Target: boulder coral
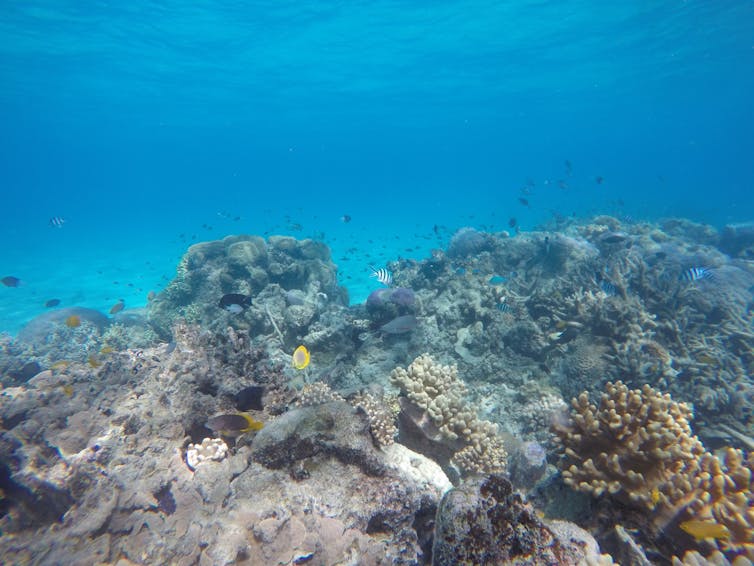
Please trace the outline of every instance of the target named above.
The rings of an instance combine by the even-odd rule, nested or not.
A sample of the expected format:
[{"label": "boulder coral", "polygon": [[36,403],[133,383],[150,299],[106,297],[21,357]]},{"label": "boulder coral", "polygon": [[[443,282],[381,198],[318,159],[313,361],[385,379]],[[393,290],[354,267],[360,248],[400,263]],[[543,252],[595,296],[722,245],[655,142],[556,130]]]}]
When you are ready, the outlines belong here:
[{"label": "boulder coral", "polygon": [[162,338],[170,338],[170,330],[177,318],[181,317],[192,323],[199,323],[202,327],[217,330],[231,324],[240,329],[250,328],[257,333],[267,333],[270,318],[266,311],[255,304],[241,316],[228,314],[217,307],[219,299],[227,293],[238,293],[255,297],[262,295],[266,303],[279,304],[284,309],[291,291],[297,291],[300,304],[290,306],[289,310],[308,312],[306,323],[312,322],[317,311],[329,305],[342,307],[348,303],[347,291],[337,283],[336,267],[332,262],[329,249],[324,243],[308,239],[300,240],[282,236],[271,236],[266,240],[258,236],[238,235],[192,245],[179,263],[176,276],[166,288],[149,304],[149,321]]}]

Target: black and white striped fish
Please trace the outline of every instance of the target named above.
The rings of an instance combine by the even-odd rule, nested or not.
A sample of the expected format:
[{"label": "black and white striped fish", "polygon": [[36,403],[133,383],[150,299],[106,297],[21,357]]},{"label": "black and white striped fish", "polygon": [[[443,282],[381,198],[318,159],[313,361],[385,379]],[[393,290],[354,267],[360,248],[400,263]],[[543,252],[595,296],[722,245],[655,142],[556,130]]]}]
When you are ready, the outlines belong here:
[{"label": "black and white striped fish", "polygon": [[57,228],[62,228],[65,222],[66,222],[64,218],[59,216],[54,216],[50,218],[49,222],[50,226]]},{"label": "black and white striped fish", "polygon": [[379,282],[387,286],[391,285],[393,281],[393,275],[388,269],[384,268],[375,269],[374,267],[370,266],[370,268],[372,271],[371,277],[375,277]]},{"label": "black and white striped fish", "polygon": [[679,279],[688,282],[692,282],[704,279],[713,279],[713,273],[712,269],[704,267],[691,267],[682,273]]}]

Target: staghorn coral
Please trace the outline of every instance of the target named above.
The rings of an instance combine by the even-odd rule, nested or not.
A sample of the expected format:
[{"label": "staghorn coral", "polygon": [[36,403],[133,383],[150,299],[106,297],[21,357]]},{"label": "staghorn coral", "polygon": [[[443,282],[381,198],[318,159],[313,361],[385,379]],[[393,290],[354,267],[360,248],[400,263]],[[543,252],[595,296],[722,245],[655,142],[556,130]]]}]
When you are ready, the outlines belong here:
[{"label": "staghorn coral", "polygon": [[698,483],[696,476],[704,446],[692,433],[689,424],[692,412],[686,404],[673,401],[668,394],[663,395],[646,384],[641,390],[631,390],[620,381],[608,384],[598,407],[589,403],[588,395],[584,393],[572,401],[571,425],[554,429],[565,449],[563,476],[566,483],[576,489],[598,496],[607,493],[643,508],[652,509],[659,505],[671,506],[681,501]]},{"label": "staghorn coral", "polygon": [[437,365],[426,352],[417,358],[405,369],[398,367],[391,372],[390,379],[411,402],[426,413],[443,436],[450,441],[462,441],[465,445],[453,457],[454,463],[468,472],[496,473],[505,469],[507,455],[501,441],[497,435],[497,424],[477,418],[476,412],[466,401],[466,385],[458,378],[457,366]]}]

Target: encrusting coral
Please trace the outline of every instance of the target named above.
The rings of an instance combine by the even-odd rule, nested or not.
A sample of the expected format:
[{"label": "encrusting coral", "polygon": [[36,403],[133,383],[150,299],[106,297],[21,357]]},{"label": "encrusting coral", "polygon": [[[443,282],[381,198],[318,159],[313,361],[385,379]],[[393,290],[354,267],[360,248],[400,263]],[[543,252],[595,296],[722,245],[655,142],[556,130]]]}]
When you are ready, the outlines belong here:
[{"label": "encrusting coral", "polygon": [[606,493],[626,499],[637,506],[653,509],[659,505],[673,506],[695,487],[700,458],[705,451],[701,442],[692,433],[689,422],[693,411],[685,404],[673,401],[668,394],[662,394],[647,385],[640,390],[630,390],[623,382],[608,383],[598,407],[590,403],[586,392],[573,401],[571,425],[554,429],[565,449],[566,460],[563,471],[564,481],[573,488],[599,496]]},{"label": "encrusting coral", "polygon": [[390,381],[413,403],[428,414],[434,424],[445,438],[451,441],[461,441],[466,445],[455,454],[452,461],[466,472],[490,473],[502,472],[505,468],[507,455],[501,439],[497,435],[497,425],[489,421],[479,419],[475,411],[465,399],[466,389],[465,385],[458,377],[457,367],[437,364],[426,352],[414,360],[406,369],[398,367],[391,372]]}]

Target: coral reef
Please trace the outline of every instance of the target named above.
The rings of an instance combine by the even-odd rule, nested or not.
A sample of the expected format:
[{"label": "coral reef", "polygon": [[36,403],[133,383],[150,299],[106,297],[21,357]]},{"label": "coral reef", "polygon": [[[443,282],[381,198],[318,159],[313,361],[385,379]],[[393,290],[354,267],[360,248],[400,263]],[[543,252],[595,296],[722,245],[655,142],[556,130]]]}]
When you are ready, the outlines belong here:
[{"label": "coral reef", "polygon": [[[364,305],[350,305],[324,243],[283,237],[234,236],[192,246],[181,260],[175,279],[149,304],[148,313],[124,311],[111,318],[84,312],[80,326],[68,327],[57,313],[32,322],[18,338],[0,337],[2,486],[5,497],[0,503],[0,550],[11,562],[50,561],[51,555],[69,563],[266,563],[299,561],[416,564],[431,560],[434,509],[443,492],[463,475],[503,471],[547,508],[580,516],[597,536],[642,561],[643,547],[652,560],[726,560],[751,552],[751,457],[754,420],[754,276],[747,227],[722,230],[671,218],[658,224],[628,222],[602,215],[584,221],[567,219],[515,237],[468,228],[457,231],[447,248],[422,261],[403,259],[388,264],[399,287],[379,288]],[[483,526],[490,545],[515,526],[532,550],[558,539],[554,524],[539,522],[526,505],[500,485],[471,497],[508,523],[501,531]],[[200,464],[201,454],[220,456],[205,423],[210,415],[250,410],[265,428],[228,441],[224,459]],[[556,436],[564,448],[562,481],[595,499],[568,492],[552,465]],[[311,351],[311,364],[301,372],[291,367],[290,354],[302,343]],[[250,304],[229,311],[219,306],[224,294],[250,296]],[[711,448],[733,445],[715,457],[691,431],[692,411],[684,402],[694,402],[694,430]],[[697,541],[688,530],[701,525],[719,536]],[[254,390],[253,407],[241,407],[241,391]],[[516,563],[506,545],[490,551]],[[438,560],[455,553],[445,538]],[[193,474],[184,459],[189,450],[197,457]],[[398,399],[382,390],[390,382],[401,391]],[[575,396],[570,421],[563,399]],[[607,391],[595,405],[588,399],[607,385]],[[443,366],[422,352],[435,351]]]},{"label": "coral reef", "polygon": [[728,447],[720,458],[708,455],[700,461],[699,484],[683,514],[698,521],[722,527],[725,536],[714,543],[723,549],[745,554],[754,561],[754,452],[746,456],[741,451]]},{"label": "coral reef", "polygon": [[415,564],[424,554],[436,505],[448,484],[418,454],[386,452],[374,448],[367,417],[343,401],[287,410],[276,418],[264,408],[265,429],[240,437],[223,460],[198,465],[192,473],[184,460],[184,447],[200,442],[210,433],[203,425],[208,415],[233,410],[233,391],[249,386],[249,376],[258,376],[265,386],[278,391],[276,367],[232,330],[214,336],[182,322],[175,327],[176,346],[115,353],[100,369],[73,362],[61,372],[44,372],[21,386],[5,389],[0,397],[0,445],[6,457],[0,470],[3,483],[0,552],[7,563],[102,563],[126,560],[135,563],[208,564],[253,564],[312,559],[325,564],[350,560],[363,563]]},{"label": "coral reef", "polygon": [[684,404],[673,401],[668,394],[661,395],[647,385],[641,390],[630,390],[622,383],[608,384],[599,406],[589,404],[586,392],[573,401],[572,422],[555,428],[564,446],[563,477],[566,484],[596,497],[607,496],[641,510],[655,512],[649,516],[625,514],[618,520],[640,522],[645,543],[667,547],[678,556],[689,550],[684,560],[693,565],[699,552],[721,551],[724,559],[742,555],[754,560],[754,453],[747,456],[740,450],[727,447],[719,458],[707,451],[689,428],[690,409]]},{"label": "coral reef", "polygon": [[304,384],[298,395],[296,402],[296,406],[314,406],[334,401],[343,401],[344,399],[340,394],[332,390],[326,383],[320,382]]},{"label": "coral reef", "polygon": [[463,227],[456,231],[451,238],[448,248],[448,255],[453,258],[468,258],[485,250],[490,245],[490,235],[479,231],[472,227]]}]

